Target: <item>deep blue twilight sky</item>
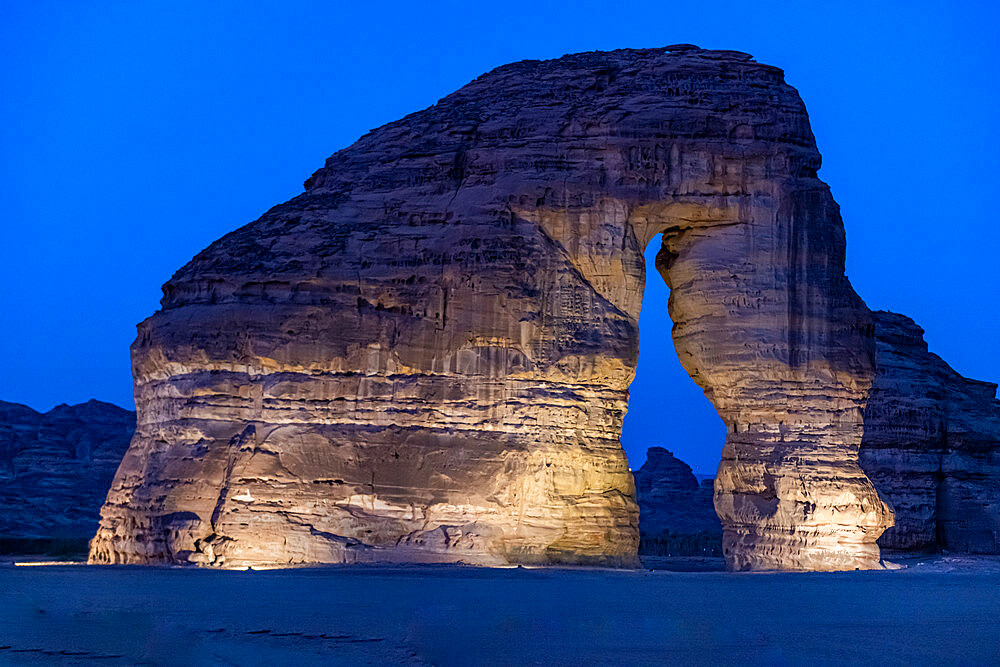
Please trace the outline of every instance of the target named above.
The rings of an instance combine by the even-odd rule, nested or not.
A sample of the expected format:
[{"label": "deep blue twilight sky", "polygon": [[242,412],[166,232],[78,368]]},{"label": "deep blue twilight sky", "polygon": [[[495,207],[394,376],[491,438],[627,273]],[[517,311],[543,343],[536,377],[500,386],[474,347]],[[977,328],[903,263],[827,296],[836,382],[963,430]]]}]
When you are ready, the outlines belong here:
[{"label": "deep blue twilight sky", "polygon": [[[966,376],[1000,382],[999,178],[1000,120],[998,96],[1000,2],[600,2],[406,3],[366,2],[130,2],[7,0],[0,9],[0,345],[5,360],[0,375],[0,398],[40,409],[97,398],[132,407],[128,350],[136,323],[157,309],[161,283],[208,243],[302,191],[302,182],[332,154],[370,129],[427,106],[494,66],[526,58],[543,59],[586,50],[662,46],[681,42],[750,52],[760,61],[781,67],[805,100],[825,163],[820,173],[841,205],[848,233],[848,275],[869,306],[907,313],[926,329],[931,348]],[[679,365],[668,341],[667,290],[652,270],[642,313],[640,364],[622,442],[636,468],[650,445],[667,446],[701,472],[714,472],[723,439],[722,423]]]}]

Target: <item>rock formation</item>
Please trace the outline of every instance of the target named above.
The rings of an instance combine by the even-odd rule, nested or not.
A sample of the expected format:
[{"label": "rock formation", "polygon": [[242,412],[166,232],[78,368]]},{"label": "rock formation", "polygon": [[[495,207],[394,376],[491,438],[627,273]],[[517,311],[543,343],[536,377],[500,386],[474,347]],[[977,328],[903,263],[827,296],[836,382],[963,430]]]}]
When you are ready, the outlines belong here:
[{"label": "rock formation", "polygon": [[708,479],[699,482],[689,466],[662,447],[650,447],[647,452],[646,460],[640,469],[634,472],[637,505],[639,505],[640,553],[659,555],[697,555],[709,550],[714,553],[721,547],[722,527],[713,505],[714,480]]},{"label": "rock formation", "polygon": [[90,553],[93,563],[192,562],[226,567],[368,560],[440,560],[479,563],[632,563],[638,536],[633,483],[618,440],[636,359],[645,245],[663,232],[657,267],[670,286],[673,341],[682,363],[730,427],[714,491],[728,565],[732,569],[849,569],[879,567],[877,539],[893,517],[857,463],[865,401],[874,372],[871,316],[844,276],[844,231],[837,205],[816,173],[821,164],[804,106],[781,72],[738,52],[679,47],[599,52],[500,66],[429,108],[377,129],[331,157],[305,184],[305,192],[203,250],[165,284],[161,310],[141,324],[132,351],[139,428],[110,491]]},{"label": "rock formation", "polygon": [[0,538],[4,549],[48,548],[53,543],[85,545],[97,529],[99,512],[119,463],[127,448],[135,426],[135,413],[92,399],[86,403],[72,406],[61,405],[43,414],[23,405],[0,401]]},{"label": "rock formation", "polygon": [[878,543],[885,548],[899,550],[944,550],[977,553],[1000,553],[1000,401],[995,400],[997,385],[963,378],[936,355],[929,353],[921,330],[910,318],[890,312],[876,312],[877,371],[865,413],[865,431],[860,454],[860,464],[895,511],[896,525],[884,533]]}]

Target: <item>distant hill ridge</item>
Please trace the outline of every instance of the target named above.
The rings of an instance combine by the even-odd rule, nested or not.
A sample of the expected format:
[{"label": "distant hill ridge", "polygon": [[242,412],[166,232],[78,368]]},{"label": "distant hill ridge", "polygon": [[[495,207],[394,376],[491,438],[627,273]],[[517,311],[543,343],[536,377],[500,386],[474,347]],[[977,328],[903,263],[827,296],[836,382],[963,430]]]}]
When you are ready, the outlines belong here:
[{"label": "distant hill ridge", "polygon": [[68,552],[85,551],[86,544],[96,531],[99,511],[135,428],[136,413],[110,403],[93,399],[76,405],[61,404],[44,413],[18,403],[0,401],[0,552]]},{"label": "distant hill ridge", "polygon": [[662,556],[722,556],[722,526],[713,505],[713,477],[696,476],[687,464],[662,447],[649,447],[646,460],[639,470],[633,472],[639,509],[640,554]]}]

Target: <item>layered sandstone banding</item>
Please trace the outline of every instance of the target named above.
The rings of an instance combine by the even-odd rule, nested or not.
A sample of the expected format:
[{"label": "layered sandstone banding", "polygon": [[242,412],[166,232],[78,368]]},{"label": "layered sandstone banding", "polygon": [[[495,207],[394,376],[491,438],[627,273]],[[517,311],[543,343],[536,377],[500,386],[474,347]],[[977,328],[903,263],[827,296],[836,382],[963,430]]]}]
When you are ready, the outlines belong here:
[{"label": "layered sandstone banding", "polygon": [[642,466],[634,472],[637,502],[640,509],[640,553],[651,555],[717,555],[721,547],[722,528],[713,504],[714,486],[712,478],[699,481],[687,464],[662,447],[651,447]]},{"label": "layered sandstone banding", "polygon": [[45,413],[40,413],[24,405],[0,401],[0,546],[5,550],[61,549],[84,548],[97,528],[99,512],[119,463],[129,444],[135,426],[135,414],[111,404],[92,400],[78,405],[60,405]]},{"label": "layered sandstone banding", "polygon": [[878,567],[877,538],[893,519],[857,463],[865,400],[873,374],[872,320],[844,276],[844,232],[837,205],[816,172],[821,165],[804,106],[779,69],[756,63],[745,53],[681,47],[597,52],[507,65],[479,78],[432,107],[375,130],[333,156],[306,183],[305,192],[201,251],[165,285],[161,310],[142,323],[132,349],[139,422],[136,436],[112,486],[91,551],[92,562],[194,562],[226,567],[367,560],[438,560],[483,563],[632,563],[638,536],[632,478],[618,441],[637,354],[637,324],[644,280],[643,249],[658,232],[664,235],[657,266],[669,284],[674,343],[683,364],[729,426],[715,491],[730,568],[847,569]]},{"label": "layered sandstone banding", "polygon": [[865,431],[860,454],[861,466],[895,510],[896,525],[883,535],[878,543],[885,548],[897,550],[944,550],[977,553],[1000,553],[1000,401],[996,400],[997,384],[966,379],[950,368],[940,357],[929,352],[921,329],[910,318],[890,312],[876,312],[877,372],[865,413]]}]

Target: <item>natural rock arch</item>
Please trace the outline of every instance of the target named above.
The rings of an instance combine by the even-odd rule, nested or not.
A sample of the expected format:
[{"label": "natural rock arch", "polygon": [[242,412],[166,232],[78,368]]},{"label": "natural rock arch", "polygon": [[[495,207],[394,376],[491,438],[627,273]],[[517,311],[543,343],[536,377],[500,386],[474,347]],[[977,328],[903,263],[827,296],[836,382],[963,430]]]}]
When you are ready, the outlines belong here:
[{"label": "natural rock arch", "polygon": [[729,428],[714,499],[724,527],[727,563],[731,568],[850,569],[878,566],[877,539],[893,517],[857,464],[863,409],[873,374],[872,318],[844,276],[844,233],[837,206],[816,173],[821,163],[802,103],[779,69],[753,62],[747,54],[683,47],[582,54],[502,66],[425,110],[373,131],[334,156],[306,182],[306,192],[206,248],[165,285],[161,310],[141,324],[132,351],[139,425],[107,500],[90,554],[93,562],[195,562],[226,566],[374,560],[631,564],[636,559],[637,515],[631,476],[618,440],[636,359],[645,244],[663,232],[657,266],[670,286],[674,340],[683,365],[712,401]]}]

